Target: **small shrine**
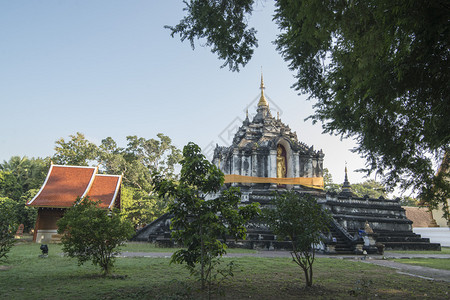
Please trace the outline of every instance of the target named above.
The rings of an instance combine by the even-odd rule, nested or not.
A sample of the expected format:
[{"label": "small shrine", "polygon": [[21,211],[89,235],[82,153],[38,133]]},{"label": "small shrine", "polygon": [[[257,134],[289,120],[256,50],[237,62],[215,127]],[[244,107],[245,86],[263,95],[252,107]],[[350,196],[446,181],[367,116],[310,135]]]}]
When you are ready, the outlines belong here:
[{"label": "small shrine", "polygon": [[28,202],[27,205],[38,208],[38,214],[34,232],[33,241],[41,243],[42,242],[58,241],[59,237],[57,234],[57,221],[63,216],[66,209],[72,207],[77,198],[89,196],[90,199],[100,201],[100,207],[105,209],[120,208],[120,195],[122,175],[108,175],[98,174],[98,167],[73,166],[53,165],[52,163],[46,179],[40,190],[33,199]]}]

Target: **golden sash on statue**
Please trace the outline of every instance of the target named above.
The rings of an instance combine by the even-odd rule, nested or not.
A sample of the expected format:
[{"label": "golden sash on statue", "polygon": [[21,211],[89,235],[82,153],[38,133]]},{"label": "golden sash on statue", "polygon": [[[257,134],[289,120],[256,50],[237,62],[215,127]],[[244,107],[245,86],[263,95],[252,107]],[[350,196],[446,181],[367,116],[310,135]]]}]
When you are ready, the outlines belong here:
[{"label": "golden sash on statue", "polygon": [[284,178],[262,177],[245,176],[241,175],[230,174],[232,175],[225,175],[225,183],[272,183],[276,184],[297,185],[301,185],[313,188],[320,189],[324,189],[324,184],[323,177],[306,177]]}]

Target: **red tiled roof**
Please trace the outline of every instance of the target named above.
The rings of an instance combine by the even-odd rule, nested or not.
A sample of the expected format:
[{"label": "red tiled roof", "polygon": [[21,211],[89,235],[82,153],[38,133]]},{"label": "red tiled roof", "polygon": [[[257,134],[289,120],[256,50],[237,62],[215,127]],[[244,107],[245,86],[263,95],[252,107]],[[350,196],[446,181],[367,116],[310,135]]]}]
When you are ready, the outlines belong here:
[{"label": "red tiled roof", "polygon": [[415,227],[430,227],[430,225],[433,219],[432,213],[430,212],[428,208],[424,207],[409,207],[403,206],[403,209],[404,207],[406,213],[406,217],[413,222],[412,226]]},{"label": "red tiled roof", "polygon": [[46,180],[38,193],[27,205],[38,207],[57,207],[61,208],[74,206],[73,205],[77,197],[89,196],[94,200],[101,200],[101,207],[110,207],[113,205],[120,187],[121,180],[121,176],[115,175],[99,175],[97,167],[68,166],[52,165],[47,176]]},{"label": "red tiled roof", "polygon": [[121,176],[117,175],[102,175],[96,174],[92,186],[87,195],[93,200],[100,200],[101,202],[100,207],[108,208],[112,208],[113,205],[120,187],[121,180]]}]

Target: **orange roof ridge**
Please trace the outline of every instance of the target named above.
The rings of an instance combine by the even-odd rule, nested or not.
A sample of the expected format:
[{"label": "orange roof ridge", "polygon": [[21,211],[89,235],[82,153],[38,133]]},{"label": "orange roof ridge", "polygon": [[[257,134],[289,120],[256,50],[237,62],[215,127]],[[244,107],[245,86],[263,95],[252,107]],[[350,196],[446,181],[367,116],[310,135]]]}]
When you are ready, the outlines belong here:
[{"label": "orange roof ridge", "polygon": [[88,193],[89,197],[94,200],[100,200],[101,202],[100,207],[108,208],[112,208],[115,204],[120,188],[122,180],[122,175],[97,174],[96,173],[94,181]]},{"label": "orange roof ridge", "polygon": [[39,191],[33,199],[27,203],[27,205],[39,207],[71,207],[78,197],[82,197],[86,196],[91,188],[98,170],[98,167],[76,166],[51,165],[44,183]]},{"label": "orange roof ridge", "polygon": [[98,166],[92,168],[95,168],[95,171],[91,178],[88,186],[85,191],[81,197],[82,198],[86,197],[86,196],[89,192],[91,188],[94,181],[96,174],[97,176],[98,170]]},{"label": "orange roof ridge", "polygon": [[64,165],[59,165],[51,163],[51,165],[49,171],[45,180],[42,186],[36,195],[32,199],[32,200],[27,203],[27,205],[31,205],[40,195],[43,191],[47,184],[49,179],[51,176],[54,167],[55,168],[78,168],[95,169],[95,167],[83,166]]}]

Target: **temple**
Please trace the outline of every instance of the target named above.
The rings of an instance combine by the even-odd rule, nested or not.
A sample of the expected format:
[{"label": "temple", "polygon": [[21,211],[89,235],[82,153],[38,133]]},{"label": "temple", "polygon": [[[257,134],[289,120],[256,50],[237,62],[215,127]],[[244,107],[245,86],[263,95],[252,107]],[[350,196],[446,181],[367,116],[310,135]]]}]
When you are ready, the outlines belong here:
[{"label": "temple", "polygon": [[57,221],[63,216],[66,209],[73,206],[78,197],[84,197],[88,196],[91,200],[100,201],[100,207],[105,209],[120,208],[120,192],[122,179],[122,175],[106,175],[98,174],[98,167],[71,166],[53,165],[52,163],[46,179],[40,190],[33,199],[28,202],[27,205],[38,208],[38,214],[34,232],[33,241],[38,242],[43,242],[58,241],[59,237],[57,233]]},{"label": "temple", "polygon": [[[340,194],[324,192],[323,171],[324,155],[321,150],[317,151],[298,140],[297,134],[278,118],[274,118],[271,113],[268,102],[264,94],[264,83],[261,75],[261,92],[256,114],[250,122],[248,115],[238,130],[230,146],[215,146],[213,162],[225,175],[224,189],[235,186],[240,188],[242,194],[241,203],[259,202],[262,207],[270,207],[274,197],[274,191],[292,190],[300,194],[307,193],[315,197],[322,207],[332,215],[332,221],[328,225],[330,232],[325,234],[324,243],[318,246],[323,252],[346,254],[362,253],[365,249],[368,253],[382,253],[384,249],[440,250],[440,244],[434,244],[412,232],[412,222],[406,216],[405,211],[400,204],[400,199],[391,200],[382,198],[374,199],[367,196],[359,197],[352,192],[345,166],[345,179]],[[230,246],[258,249],[290,249],[290,242],[278,241],[264,223],[254,219],[247,227],[247,240],[231,242]],[[133,240],[155,242],[167,245],[172,245],[170,230],[170,215],[166,214],[156,220],[139,231]]]},{"label": "temple", "polygon": [[269,108],[269,104],[264,95],[264,84],[263,79],[261,75],[261,95],[258,103],[257,112],[252,121],[249,120],[248,113],[242,125],[236,133],[231,146],[227,147],[217,146],[214,151],[213,163],[225,174],[225,183],[244,184],[253,188],[276,189],[281,185],[292,186],[300,190],[307,188],[323,188],[323,161],[324,155],[321,150],[317,151],[303,143],[299,142],[295,133],[277,117],[273,117]]}]

